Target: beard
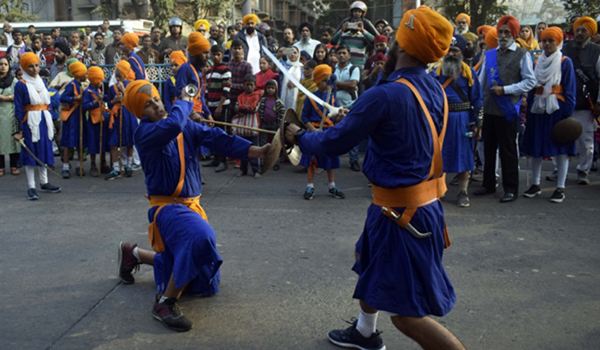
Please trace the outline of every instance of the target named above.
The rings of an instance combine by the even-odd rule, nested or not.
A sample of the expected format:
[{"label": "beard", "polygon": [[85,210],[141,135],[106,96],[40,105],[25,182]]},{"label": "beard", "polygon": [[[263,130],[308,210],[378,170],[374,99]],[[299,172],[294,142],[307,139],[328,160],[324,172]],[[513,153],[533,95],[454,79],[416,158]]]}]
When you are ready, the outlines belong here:
[{"label": "beard", "polygon": [[398,46],[397,42],[393,41],[395,42],[390,46],[390,49],[388,53],[387,60],[384,66],[383,71],[383,76],[386,77],[390,75],[395,69],[398,58]]},{"label": "beard", "polygon": [[66,60],[66,56],[55,56],[55,60],[60,64],[64,63]]},{"label": "beard", "polygon": [[468,32],[468,27],[463,28],[459,27],[456,28],[457,33],[461,35]]},{"label": "beard", "polygon": [[255,30],[255,28],[251,27],[246,27],[246,33],[249,34],[253,34]]},{"label": "beard", "polygon": [[303,44],[308,44],[310,40],[310,37],[305,37],[303,36],[301,40]]},{"label": "beard", "polygon": [[448,77],[452,77],[456,80],[459,76],[462,66],[462,58],[454,56],[446,56],[442,63],[441,69],[442,75]]},{"label": "beard", "polygon": [[578,38],[576,37],[574,41],[573,39],[576,48],[582,49],[585,48],[590,41],[590,38],[589,38],[586,40],[577,40]]},{"label": "beard", "polygon": [[503,50],[508,48],[514,41],[512,38],[498,38],[498,43],[500,48],[503,49]]}]

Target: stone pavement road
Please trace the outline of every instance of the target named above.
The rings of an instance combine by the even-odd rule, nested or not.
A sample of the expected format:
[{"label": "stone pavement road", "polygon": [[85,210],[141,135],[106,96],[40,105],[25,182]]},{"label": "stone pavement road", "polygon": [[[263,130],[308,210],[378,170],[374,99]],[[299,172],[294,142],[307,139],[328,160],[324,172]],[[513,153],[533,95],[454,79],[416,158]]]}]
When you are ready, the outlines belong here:
[{"label": "stone pavement road", "polygon": [[[110,181],[88,177],[63,180],[50,176],[52,182],[63,187],[62,194],[40,194],[40,201],[26,201],[26,175],[0,177],[0,312],[0,350],[56,349],[211,349],[243,350],[252,349],[335,349],[325,338],[328,330],[347,326],[343,321],[358,315],[357,303],[351,299],[356,276],[352,271],[353,247],[361,231],[371,197],[363,175],[349,170],[347,159],[342,159],[342,168],[336,173],[338,186],[348,195],[346,200],[336,200],[326,195],[326,175],[317,176],[317,196],[311,202],[301,199],[307,175],[293,173],[289,163],[255,181],[252,177],[236,178],[233,168],[220,175],[203,168],[208,184],[204,187],[202,203],[217,234],[220,253],[223,258],[221,292],[210,298],[182,298],[182,310],[196,325],[189,333],[173,333],[150,316],[154,293],[152,268],[143,265],[133,285],[121,285],[116,277],[117,242],[122,241],[136,242],[148,249],[146,232],[148,204],[141,170],[133,178]],[[571,172],[564,204],[552,204],[547,200],[554,188],[545,180],[543,195],[534,199],[519,198],[515,203],[499,204],[500,191],[494,196],[472,198],[472,208],[460,209],[454,205],[457,188],[451,185],[444,201],[448,226],[453,244],[445,253],[444,264],[458,294],[456,307],[440,321],[457,335],[469,349],[600,349],[600,200],[600,174],[591,174],[592,186],[577,186]],[[419,349],[416,344],[399,333],[383,315],[378,322],[388,349]],[[521,171],[521,191],[525,191],[525,171]],[[545,177],[552,164],[545,162]]]}]

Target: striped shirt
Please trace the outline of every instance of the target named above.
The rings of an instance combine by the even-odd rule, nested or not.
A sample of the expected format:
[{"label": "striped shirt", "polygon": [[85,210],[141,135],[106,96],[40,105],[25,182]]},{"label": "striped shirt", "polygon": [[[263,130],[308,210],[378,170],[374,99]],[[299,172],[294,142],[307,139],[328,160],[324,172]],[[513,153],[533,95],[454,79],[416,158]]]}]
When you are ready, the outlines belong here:
[{"label": "striped shirt", "polygon": [[345,45],[349,48],[350,58],[350,63],[355,66],[363,67],[367,61],[366,50],[368,46],[373,45],[374,39],[373,35],[366,31],[364,32],[358,32],[354,35],[349,31],[342,33],[339,30],[332,39],[332,41]]},{"label": "striped shirt", "polygon": [[228,67],[224,64],[220,64],[212,67],[206,73],[207,86],[206,93],[206,100],[210,108],[217,108],[222,97],[225,95],[226,99],[223,104],[224,106],[229,105],[230,101],[228,98],[231,85],[232,74]]},{"label": "striped shirt", "polygon": [[274,124],[278,125],[284,117],[285,109],[282,101],[278,98],[272,98],[263,97],[260,99],[258,111],[259,121],[261,125],[266,124]]}]

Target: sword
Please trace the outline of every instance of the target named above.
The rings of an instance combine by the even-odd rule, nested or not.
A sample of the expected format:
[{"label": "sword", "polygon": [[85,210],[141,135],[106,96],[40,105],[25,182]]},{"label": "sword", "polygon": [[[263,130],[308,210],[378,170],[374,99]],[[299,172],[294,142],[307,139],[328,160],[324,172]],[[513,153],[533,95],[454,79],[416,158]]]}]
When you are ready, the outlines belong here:
[{"label": "sword", "polygon": [[324,107],[328,110],[330,115],[334,116],[338,114],[341,108],[337,108],[332,106],[319,98],[307,89],[291,75],[273,54],[265,47],[262,48],[264,52],[272,61],[278,68],[295,86],[307,96],[315,101],[315,102]]},{"label": "sword", "polygon": [[44,167],[51,172],[62,178],[62,175],[59,174],[50,168],[39,159],[34,154],[26,145],[23,139],[21,139],[18,141],[22,146],[34,159],[37,163]]},{"label": "sword", "polygon": [[[406,227],[410,234],[414,236],[416,238],[424,238],[432,235],[432,233],[431,232],[423,233],[419,232],[412,224],[408,223]],[[395,212],[390,210],[386,207],[381,207],[382,214],[383,213],[387,215],[389,213],[395,222],[397,222],[402,216],[402,214],[398,216]]]}]

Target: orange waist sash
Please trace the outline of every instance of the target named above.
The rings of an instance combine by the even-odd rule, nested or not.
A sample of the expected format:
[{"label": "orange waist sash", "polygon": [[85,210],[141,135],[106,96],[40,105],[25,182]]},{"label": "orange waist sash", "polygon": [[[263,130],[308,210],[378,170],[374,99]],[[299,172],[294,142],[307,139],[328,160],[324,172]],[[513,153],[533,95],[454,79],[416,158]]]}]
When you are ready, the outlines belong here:
[{"label": "orange waist sash", "polygon": [[[23,108],[26,112],[35,111],[50,111],[50,105],[45,104],[42,104],[38,105],[27,105]],[[23,119],[22,123],[24,123],[27,121],[28,117],[28,113],[27,112],[25,116]]]},{"label": "orange waist sash", "polygon": [[[552,87],[552,91],[551,94],[555,94],[557,98],[558,99],[564,102],[565,102],[565,97],[562,95],[561,95],[564,91],[562,85],[557,85]],[[538,95],[542,95],[544,91],[544,87],[538,87],[536,90],[535,94]]]}]

